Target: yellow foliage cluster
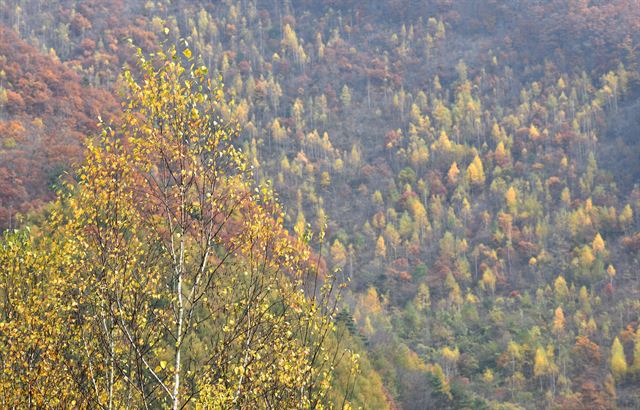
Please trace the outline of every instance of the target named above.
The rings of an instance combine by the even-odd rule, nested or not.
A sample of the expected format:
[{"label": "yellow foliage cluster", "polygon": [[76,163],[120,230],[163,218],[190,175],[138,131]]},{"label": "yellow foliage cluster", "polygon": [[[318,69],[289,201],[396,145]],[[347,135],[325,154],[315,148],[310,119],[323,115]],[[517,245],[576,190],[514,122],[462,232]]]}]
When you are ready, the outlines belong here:
[{"label": "yellow foliage cluster", "polygon": [[554,333],[559,334],[563,332],[564,331],[565,323],[565,318],[564,313],[562,307],[559,306],[555,311],[554,316],[553,324],[552,325],[552,329]]},{"label": "yellow foliage cluster", "polygon": [[[224,118],[229,106],[221,87],[210,80],[204,67],[187,69],[180,64],[175,48],[157,53],[149,60],[139,54],[141,81],[125,70],[122,80],[128,91],[120,122],[113,127],[103,124],[101,136],[89,144],[86,159],[79,171],[79,184],[67,186],[69,194],[61,194],[39,235],[7,236],[0,244],[0,293],[6,301],[0,320],[0,394],[8,407],[169,407],[175,409],[196,404],[210,408],[330,408],[330,396],[336,366],[345,349],[340,343],[326,344],[335,336],[334,309],[327,303],[339,287],[331,274],[322,279],[310,261],[307,230],[298,232],[304,241],[292,239],[283,228],[283,213],[268,185],[254,186],[246,157],[232,144],[239,131],[237,122]],[[345,248],[337,241],[332,250],[335,261],[344,262]],[[319,285],[314,295],[304,296],[309,277]],[[357,360],[353,362],[351,378],[357,375]],[[190,60],[190,50],[182,53]]]},{"label": "yellow foliage cluster", "polygon": [[620,379],[625,376],[628,370],[628,366],[626,360],[624,352],[623,347],[617,336],[613,342],[611,350],[611,370],[615,379]]},{"label": "yellow foliage cluster", "polygon": [[447,174],[447,179],[449,183],[453,185],[457,183],[458,179],[458,176],[460,172],[456,162],[454,161],[451,166]]},{"label": "yellow foliage cluster", "polygon": [[472,184],[480,186],[484,184],[485,180],[485,177],[483,164],[479,156],[477,154],[474,159],[468,167],[467,170],[467,176]]}]

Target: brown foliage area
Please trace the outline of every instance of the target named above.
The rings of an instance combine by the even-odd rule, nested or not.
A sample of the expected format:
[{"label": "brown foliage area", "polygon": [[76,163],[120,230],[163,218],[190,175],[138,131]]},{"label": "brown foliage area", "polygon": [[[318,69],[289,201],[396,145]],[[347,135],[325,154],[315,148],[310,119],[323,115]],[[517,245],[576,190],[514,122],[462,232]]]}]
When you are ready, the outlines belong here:
[{"label": "brown foliage area", "polygon": [[0,133],[2,137],[0,149],[0,228],[8,226],[10,218],[17,212],[25,213],[53,197],[51,187],[62,172],[82,157],[84,137],[95,132],[99,113],[105,116],[113,112],[116,104],[112,95],[108,92],[81,85],[82,80],[78,74],[19,39],[14,32],[5,28],[0,28],[0,69],[6,74],[2,86],[7,90],[7,103],[0,122]]}]

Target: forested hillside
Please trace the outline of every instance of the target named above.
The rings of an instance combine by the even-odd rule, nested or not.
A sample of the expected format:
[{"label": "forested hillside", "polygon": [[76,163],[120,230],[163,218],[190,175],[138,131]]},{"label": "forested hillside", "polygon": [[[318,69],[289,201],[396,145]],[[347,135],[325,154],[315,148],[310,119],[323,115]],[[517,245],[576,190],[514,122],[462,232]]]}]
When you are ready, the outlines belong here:
[{"label": "forested hillside", "polygon": [[251,168],[252,183],[269,185],[283,206],[285,227],[304,242],[315,231],[311,254],[320,272],[349,282],[334,317],[350,349],[361,353],[360,376],[353,385],[346,369],[339,370],[333,400],[338,407],[345,392],[356,408],[437,409],[609,409],[640,408],[640,103],[640,2],[636,0],[475,1],[471,0],[227,0],[209,3],[192,0],[129,1],[13,0],[0,3],[0,228],[31,227],[34,237],[52,234],[40,225],[61,206],[45,204],[83,181],[75,166],[83,163],[88,139],[127,119],[127,89],[143,75],[137,51],[152,60],[162,48],[178,47],[178,58],[207,78],[223,82],[226,97],[216,101],[220,121],[238,124],[239,134],[233,143]]}]

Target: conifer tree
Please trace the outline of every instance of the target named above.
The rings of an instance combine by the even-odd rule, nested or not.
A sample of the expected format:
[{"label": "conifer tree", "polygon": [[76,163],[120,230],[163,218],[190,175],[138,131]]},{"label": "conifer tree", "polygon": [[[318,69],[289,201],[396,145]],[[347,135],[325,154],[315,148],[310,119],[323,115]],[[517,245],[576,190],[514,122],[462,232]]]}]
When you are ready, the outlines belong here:
[{"label": "conifer tree", "polygon": [[554,316],[552,327],[553,332],[557,334],[560,334],[564,332],[565,324],[565,318],[564,313],[562,307],[559,306],[555,311]]},{"label": "conifer tree", "polygon": [[618,337],[616,337],[613,342],[611,349],[611,370],[614,377],[617,380],[624,378],[627,372],[628,368],[624,352],[623,347]]}]

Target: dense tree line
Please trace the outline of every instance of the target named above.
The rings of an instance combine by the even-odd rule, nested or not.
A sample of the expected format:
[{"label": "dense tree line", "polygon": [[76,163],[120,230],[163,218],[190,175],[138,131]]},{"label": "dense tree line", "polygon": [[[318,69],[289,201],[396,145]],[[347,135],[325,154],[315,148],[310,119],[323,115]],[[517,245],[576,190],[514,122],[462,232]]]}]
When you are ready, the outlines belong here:
[{"label": "dense tree line", "polygon": [[[371,407],[442,408],[611,408],[637,405],[638,320],[637,311],[640,192],[637,187],[639,145],[632,128],[637,118],[639,8],[636,1],[586,2],[368,1],[226,1],[214,4],[154,2],[4,2],[2,21],[72,75],[83,78],[85,90],[103,87],[117,93],[124,85],[116,80],[120,65],[133,66],[131,43],[151,52],[159,41],[189,44],[195,66],[209,66],[208,78],[224,78],[224,90],[235,102],[219,101],[219,118],[242,125],[238,142],[257,181],[271,181],[286,210],[283,222],[297,235],[327,226],[325,242],[315,247],[321,265],[352,278],[337,321],[348,330],[350,342],[367,349],[371,360],[370,379],[382,378],[384,389],[377,383],[356,382],[353,394]],[[15,162],[26,159],[35,116],[42,117],[52,141],[60,141],[55,119],[34,113],[54,105],[46,89],[20,79],[39,79],[47,73],[27,71],[32,63],[27,57],[10,81],[2,83],[7,95],[32,105],[6,105],[3,155]],[[58,171],[26,178],[16,165],[9,165],[9,177],[26,181],[0,190],[16,204],[52,197],[44,189]],[[93,129],[70,123],[68,128],[83,135]],[[2,54],[38,55],[34,47],[24,52],[7,51]],[[65,164],[64,158],[52,154],[50,164]],[[110,101],[93,103],[110,113]],[[70,145],[79,157],[81,137]],[[44,91],[30,100],[33,88]]]}]

